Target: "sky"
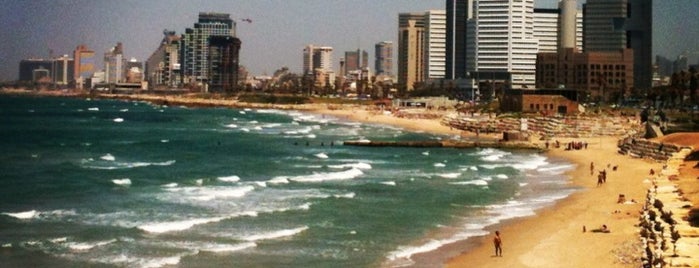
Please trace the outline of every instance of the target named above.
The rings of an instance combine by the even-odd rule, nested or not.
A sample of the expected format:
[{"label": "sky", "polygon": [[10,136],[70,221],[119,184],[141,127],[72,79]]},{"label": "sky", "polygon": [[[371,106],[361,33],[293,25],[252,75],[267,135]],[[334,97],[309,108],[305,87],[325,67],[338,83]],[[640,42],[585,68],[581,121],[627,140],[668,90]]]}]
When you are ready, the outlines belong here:
[{"label": "sky", "polygon": [[[366,50],[370,56],[369,65],[373,67],[374,44],[383,41],[392,41],[397,45],[398,27],[398,14],[404,12],[421,12],[433,9],[444,9],[446,0],[147,0],[0,0],[0,39],[0,81],[17,79],[19,62],[28,58],[49,58],[49,49],[56,55],[70,54],[78,44],[85,44],[96,53],[98,68],[103,68],[101,59],[104,52],[119,42],[123,43],[125,57],[133,57],[144,62],[158,46],[163,37],[163,29],[173,30],[180,34],[196,22],[199,12],[228,13],[237,23],[237,36],[242,42],[240,61],[253,75],[271,74],[280,67],[288,67],[294,72],[301,72],[303,47],[312,44],[334,47],[333,60],[336,67],[344,52],[359,49]],[[655,0],[653,7],[653,53],[673,59],[686,50],[697,52],[690,57],[690,64],[699,63],[699,0]],[[535,0],[535,7],[554,8],[559,0]],[[253,23],[247,23],[242,19],[250,19]]]}]

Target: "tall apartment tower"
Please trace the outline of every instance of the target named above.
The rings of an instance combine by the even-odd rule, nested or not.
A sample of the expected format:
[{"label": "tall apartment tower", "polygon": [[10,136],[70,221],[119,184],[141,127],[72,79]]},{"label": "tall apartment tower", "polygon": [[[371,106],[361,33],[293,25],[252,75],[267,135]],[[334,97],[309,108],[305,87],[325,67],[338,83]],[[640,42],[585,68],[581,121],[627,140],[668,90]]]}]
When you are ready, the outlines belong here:
[{"label": "tall apartment tower", "polygon": [[[77,46],[73,52],[75,64],[74,65],[74,78],[76,81],[85,81],[83,80],[91,77],[95,70],[95,61],[94,57],[95,51],[90,50],[86,45],[82,44]],[[81,88],[81,84],[82,83],[78,82],[78,87]]]},{"label": "tall apartment tower", "polygon": [[375,69],[376,75],[382,75],[393,76],[393,43],[390,41],[383,41],[375,44]]},{"label": "tall apartment tower", "polygon": [[367,51],[363,50],[362,51],[361,56],[361,60],[360,69],[364,70],[364,69],[368,68],[368,61],[369,55]]},{"label": "tall apartment tower", "polygon": [[425,15],[425,41],[424,45],[425,59],[424,71],[425,79],[440,79],[445,78],[446,66],[445,67],[446,55],[446,12],[443,10],[428,10]]},{"label": "tall apartment tower", "polygon": [[104,81],[107,83],[120,83],[124,82],[124,67],[125,59],[123,53],[123,46],[121,42],[118,42],[117,45],[111,48],[106,52],[104,53],[105,77]]},{"label": "tall apartment tower", "polygon": [[474,12],[477,22],[477,72],[482,73],[510,73],[512,88],[533,88],[535,84],[536,56],[538,49],[538,40],[534,38],[533,16],[534,0],[511,0],[507,1],[497,0],[481,0],[476,3]]},{"label": "tall apartment tower", "polygon": [[149,57],[146,62],[145,71],[145,78],[151,86],[158,86],[177,87],[181,82],[181,61],[179,55],[181,44],[181,37],[173,31],[164,30],[163,32],[164,36],[159,46]]},{"label": "tall apartment tower", "polygon": [[333,67],[332,58],[332,54],[333,48],[328,46],[320,46],[308,45],[304,48],[303,55],[303,74],[312,74],[316,69],[320,69],[326,72],[332,72]]},{"label": "tall apartment tower", "polygon": [[618,51],[622,49],[629,48],[634,50],[634,85],[636,89],[645,90],[650,89],[652,85],[652,0],[588,0],[583,9],[585,19],[583,32],[584,38],[583,48],[586,52],[601,51]]},{"label": "tall apartment tower", "polygon": [[445,79],[452,79],[465,78],[469,68],[468,60],[475,60],[475,58],[468,56],[468,48],[473,46],[473,31],[469,31],[469,22],[474,25],[472,10],[473,0],[446,0],[446,19],[445,56]]},{"label": "tall apartment tower", "polygon": [[199,13],[198,20],[192,28],[187,28],[182,38],[182,66],[183,70],[182,74],[184,83],[197,82],[206,82],[209,78],[209,68],[208,63],[209,41],[211,36],[235,36],[235,22],[231,19],[229,14],[217,13]]},{"label": "tall apartment tower", "polygon": [[405,86],[406,90],[414,90],[414,82],[421,82],[424,77],[423,73],[424,69],[424,64],[425,21],[425,13],[400,13],[399,15],[398,58],[398,83]]},{"label": "tall apartment tower", "polygon": [[232,93],[237,89],[239,60],[239,53],[241,46],[241,42],[238,38],[231,36],[211,36],[209,40],[208,57],[207,61],[209,78],[208,79],[209,90],[215,92]]},{"label": "tall apartment tower", "polygon": [[345,54],[345,71],[344,75],[346,75],[351,72],[360,69],[361,52],[358,48],[356,51],[346,51]]}]

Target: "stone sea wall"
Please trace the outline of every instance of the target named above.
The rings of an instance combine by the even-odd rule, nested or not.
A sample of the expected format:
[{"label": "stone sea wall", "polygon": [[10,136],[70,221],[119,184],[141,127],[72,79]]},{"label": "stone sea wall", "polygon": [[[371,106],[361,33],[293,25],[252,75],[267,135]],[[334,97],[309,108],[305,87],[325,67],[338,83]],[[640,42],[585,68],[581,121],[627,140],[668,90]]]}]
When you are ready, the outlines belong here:
[{"label": "stone sea wall", "polygon": [[681,195],[682,193],[672,179],[679,175],[679,168],[686,156],[693,151],[689,148],[683,148],[666,159],[666,164],[661,171],[653,175],[643,183],[650,183],[643,209],[639,218],[639,233],[643,250],[641,254],[642,267],[699,267],[699,229],[692,227],[686,219],[693,205]]},{"label": "stone sea wall", "polygon": [[[528,117],[526,120],[527,130],[524,132],[530,135],[535,135],[543,137],[561,137],[580,138],[604,136],[620,136],[631,133],[634,134],[639,132],[642,128],[640,124],[634,119],[627,117],[607,117],[601,116],[595,117],[578,116],[574,117]],[[501,133],[511,131],[519,131],[522,127],[522,120],[519,118],[508,117],[492,118],[480,116],[475,116],[471,117],[458,114],[451,114],[442,118],[442,124],[458,129],[471,132],[490,133]]]},{"label": "stone sea wall", "polygon": [[637,158],[653,159],[659,161],[666,161],[685,147],[683,147],[673,144],[658,142],[631,136],[619,140],[618,145],[619,150],[617,151],[621,154]]}]

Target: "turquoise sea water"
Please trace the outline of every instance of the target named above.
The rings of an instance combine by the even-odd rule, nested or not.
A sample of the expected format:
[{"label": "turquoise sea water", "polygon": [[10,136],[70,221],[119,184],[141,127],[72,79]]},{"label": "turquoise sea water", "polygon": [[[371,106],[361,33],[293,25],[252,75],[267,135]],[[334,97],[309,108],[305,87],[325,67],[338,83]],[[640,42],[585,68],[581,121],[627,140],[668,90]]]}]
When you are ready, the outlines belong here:
[{"label": "turquoise sea water", "polygon": [[0,96],[0,264],[16,267],[221,267],[370,267],[411,265],[413,255],[434,250],[446,244],[485,234],[484,227],[510,218],[531,215],[535,209],[548,205],[574,191],[562,174],[573,166],[529,151],[513,152],[490,149],[408,148],[371,148],[342,146],[344,140],[420,140],[443,139],[447,137],[411,132],[396,128],[345,121],[335,118],[289,111],[170,107],[124,101]]}]

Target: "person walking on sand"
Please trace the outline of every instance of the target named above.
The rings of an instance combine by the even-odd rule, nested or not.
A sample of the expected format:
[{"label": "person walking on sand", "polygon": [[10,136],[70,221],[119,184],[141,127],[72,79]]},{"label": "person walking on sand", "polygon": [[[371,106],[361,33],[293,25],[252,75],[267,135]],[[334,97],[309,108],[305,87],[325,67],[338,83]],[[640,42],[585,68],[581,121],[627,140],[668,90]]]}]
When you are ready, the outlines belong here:
[{"label": "person walking on sand", "polygon": [[495,256],[499,256],[502,257],[502,239],[501,239],[499,231],[495,231],[495,236],[493,240],[495,249]]}]

